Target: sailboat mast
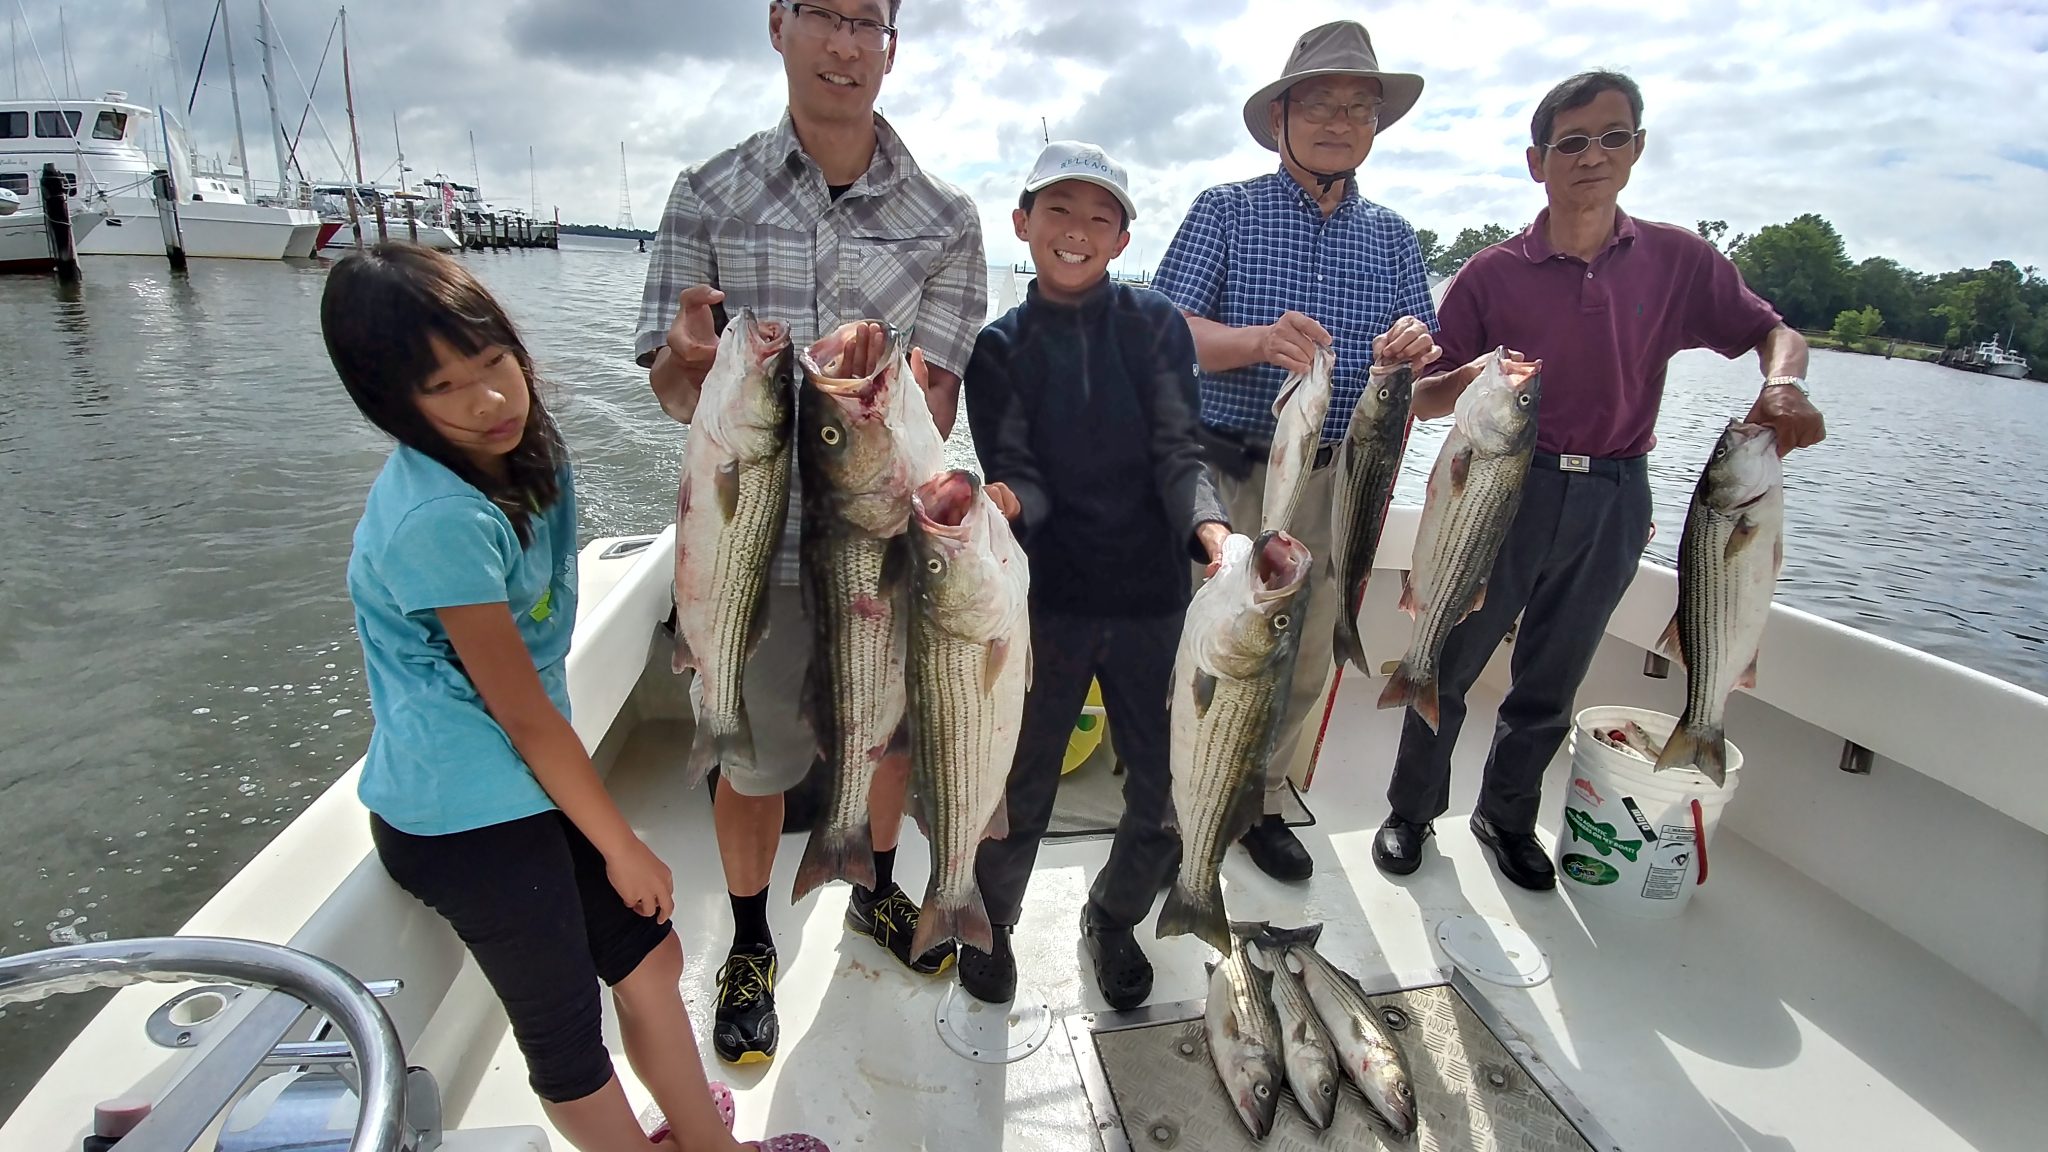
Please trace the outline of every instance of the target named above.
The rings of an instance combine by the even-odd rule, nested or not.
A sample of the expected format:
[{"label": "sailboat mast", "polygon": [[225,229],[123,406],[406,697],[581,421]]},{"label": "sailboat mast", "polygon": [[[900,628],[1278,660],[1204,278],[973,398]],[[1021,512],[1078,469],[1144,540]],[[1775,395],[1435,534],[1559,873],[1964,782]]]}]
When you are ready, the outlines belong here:
[{"label": "sailboat mast", "polygon": [[530,216],[537,221],[538,215],[537,178],[534,162],[534,150],[530,144],[529,149],[530,204]]},{"label": "sailboat mast", "polygon": [[355,172],[355,186],[351,188],[348,198],[351,222],[357,247],[361,248],[363,243],[358,198],[364,181],[360,141],[353,99],[346,15],[346,6],[340,8],[341,35],[343,51],[342,56],[346,103]]},{"label": "sailboat mast", "polygon": [[66,82],[70,97],[76,100],[77,96],[75,71],[68,45],[68,27],[64,8],[60,5],[60,36],[62,52],[62,75]]},{"label": "sailboat mast", "polygon": [[249,167],[232,44],[232,37],[227,0],[219,0],[221,26],[236,133],[236,153],[242,178],[244,192],[249,193]]},{"label": "sailboat mast", "polygon": [[280,197],[292,201],[286,155],[285,137],[278,102],[278,88],[275,75],[273,44],[275,37],[267,4],[258,0],[259,39],[262,49],[263,81],[266,92],[271,123],[271,143],[275,153]]},{"label": "sailboat mast", "polygon": [[407,190],[405,174],[406,169],[402,143],[399,133],[399,123],[395,108],[392,114],[394,135],[394,142],[396,149],[400,192],[404,194]]}]

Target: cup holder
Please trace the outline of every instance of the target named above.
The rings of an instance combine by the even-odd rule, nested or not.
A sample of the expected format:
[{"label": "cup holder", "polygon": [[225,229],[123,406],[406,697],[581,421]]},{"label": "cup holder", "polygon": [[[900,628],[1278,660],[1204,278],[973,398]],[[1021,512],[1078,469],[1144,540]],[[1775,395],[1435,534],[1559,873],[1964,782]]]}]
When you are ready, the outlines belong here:
[{"label": "cup holder", "polygon": [[165,1048],[184,1049],[195,1047],[242,993],[242,987],[233,985],[212,985],[187,990],[168,1000],[149,1016],[145,1025],[145,1032],[151,1042]]}]

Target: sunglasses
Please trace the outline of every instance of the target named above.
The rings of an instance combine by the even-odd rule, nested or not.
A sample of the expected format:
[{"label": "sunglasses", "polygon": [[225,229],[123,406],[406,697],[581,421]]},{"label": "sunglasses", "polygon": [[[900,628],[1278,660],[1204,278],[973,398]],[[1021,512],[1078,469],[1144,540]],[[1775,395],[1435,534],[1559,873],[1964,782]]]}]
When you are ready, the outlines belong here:
[{"label": "sunglasses", "polygon": [[1564,155],[1577,155],[1587,150],[1596,139],[1600,146],[1607,151],[1621,150],[1642,136],[1643,130],[1639,128],[1634,130],[1613,130],[1594,137],[1584,134],[1574,134],[1554,141],[1549,147]]}]

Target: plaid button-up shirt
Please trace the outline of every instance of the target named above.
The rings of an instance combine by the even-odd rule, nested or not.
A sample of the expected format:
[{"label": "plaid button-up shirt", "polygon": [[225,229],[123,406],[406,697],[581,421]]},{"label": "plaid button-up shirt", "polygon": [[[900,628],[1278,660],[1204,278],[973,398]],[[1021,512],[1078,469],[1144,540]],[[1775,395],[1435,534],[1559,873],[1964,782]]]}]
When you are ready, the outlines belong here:
[{"label": "plaid button-up shirt", "polygon": [[[1437,324],[1419,244],[1413,227],[1394,211],[1361,198],[1351,181],[1336,211],[1326,218],[1309,193],[1283,168],[1275,173],[1207,189],[1197,197],[1159,266],[1152,285],[1188,313],[1235,327],[1271,324],[1290,309],[1311,316],[1331,334],[1336,352],[1334,391],[1320,439],[1326,444],[1341,441],[1368,376],[1372,341],[1402,316],[1414,316],[1435,332]],[[1202,418],[1206,425],[1269,440],[1276,422],[1271,408],[1288,374],[1276,365],[1258,364],[1232,371],[1201,374]]]},{"label": "plaid button-up shirt", "polygon": [[[763,318],[787,323],[799,348],[849,321],[876,318],[902,329],[935,367],[962,374],[987,311],[988,273],[978,211],[966,193],[923,172],[885,119],[876,116],[878,144],[868,170],[835,200],[818,165],[802,149],[787,111],[778,125],[681,172],[672,189],[650,257],[634,346],[637,363],[651,365],[677,312],[681,290],[700,283],[715,286],[726,295],[718,319],[747,305]],[[775,571],[778,583],[796,583],[798,517],[793,489],[791,515]]]}]

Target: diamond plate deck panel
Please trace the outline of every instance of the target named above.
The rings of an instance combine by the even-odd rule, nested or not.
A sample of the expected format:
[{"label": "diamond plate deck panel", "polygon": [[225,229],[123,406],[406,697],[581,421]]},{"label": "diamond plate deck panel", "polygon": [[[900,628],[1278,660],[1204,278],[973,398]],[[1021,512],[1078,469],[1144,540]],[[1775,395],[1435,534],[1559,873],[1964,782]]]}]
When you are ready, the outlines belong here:
[{"label": "diamond plate deck panel", "polygon": [[[1086,1075],[1105,1146],[1115,1152],[1321,1152],[1340,1149],[1439,1152],[1497,1149],[1506,1152],[1591,1152],[1592,1147],[1548,1093],[1450,984],[1437,984],[1369,996],[1376,1008],[1396,1013],[1389,1034],[1407,1061],[1419,1108],[1416,1134],[1396,1137],[1347,1082],[1330,1130],[1318,1132],[1303,1118],[1290,1093],[1283,1093],[1273,1130],[1263,1143],[1254,1142],[1236,1117],[1209,1060],[1199,1015],[1122,1028],[1106,1023],[1092,1035],[1092,1055],[1077,1045],[1077,1059],[1099,1061],[1100,1077]],[[1103,1089],[1114,1099],[1108,1109],[1093,1098]]]}]

